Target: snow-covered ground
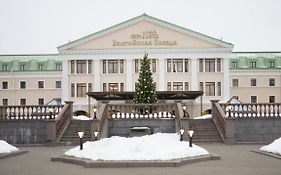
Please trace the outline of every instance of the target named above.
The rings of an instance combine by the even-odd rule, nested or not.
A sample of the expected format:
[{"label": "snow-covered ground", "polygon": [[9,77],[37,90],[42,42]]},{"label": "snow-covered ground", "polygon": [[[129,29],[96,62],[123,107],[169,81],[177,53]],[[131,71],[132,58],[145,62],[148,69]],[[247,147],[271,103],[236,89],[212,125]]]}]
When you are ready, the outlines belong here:
[{"label": "snow-covered ground", "polygon": [[92,142],[87,142],[83,144],[84,149],[80,151],[80,147],[78,146],[67,151],[65,155],[95,160],[169,160],[188,157],[191,157],[210,154],[206,150],[198,146],[193,144],[193,147],[189,147],[189,142],[179,142],[179,134],[156,133],[156,134],[139,137],[135,137],[129,138],[114,136],[114,137],[102,139],[98,141]]},{"label": "snow-covered ground", "polygon": [[73,116],[73,119],[76,120],[92,120],[92,118],[90,118],[84,115],[81,115],[77,116]]},{"label": "snow-covered ground", "polygon": [[3,153],[10,153],[16,151],[20,150],[19,149],[7,143],[6,141],[0,140],[0,154]]},{"label": "snow-covered ground", "polygon": [[205,115],[199,116],[192,118],[195,119],[211,119],[212,118],[212,114],[207,114]]},{"label": "snow-covered ground", "polygon": [[264,146],[259,149],[262,151],[264,151],[272,153],[281,155],[281,136],[280,138],[275,140],[275,141],[268,145]]}]

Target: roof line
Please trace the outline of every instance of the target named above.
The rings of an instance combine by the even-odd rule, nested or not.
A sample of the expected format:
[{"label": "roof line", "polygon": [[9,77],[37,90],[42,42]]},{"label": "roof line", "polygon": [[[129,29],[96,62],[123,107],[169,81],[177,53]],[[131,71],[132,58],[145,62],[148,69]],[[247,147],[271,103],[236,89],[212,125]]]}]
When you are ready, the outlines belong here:
[{"label": "roof line", "polygon": [[0,54],[0,56],[53,56],[57,55],[57,56],[60,54]]},{"label": "roof line", "polygon": [[281,53],[281,51],[238,51],[236,52],[231,52],[234,53]]}]

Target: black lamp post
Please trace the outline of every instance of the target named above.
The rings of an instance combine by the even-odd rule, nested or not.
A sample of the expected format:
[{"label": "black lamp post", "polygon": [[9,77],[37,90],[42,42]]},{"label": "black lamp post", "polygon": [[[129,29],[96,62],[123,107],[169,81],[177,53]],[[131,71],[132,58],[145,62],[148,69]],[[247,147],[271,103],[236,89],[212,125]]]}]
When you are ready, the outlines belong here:
[{"label": "black lamp post", "polygon": [[194,130],[190,129],[188,130],[189,138],[189,147],[192,147],[192,139],[194,132]]},{"label": "black lamp post", "polygon": [[186,117],[186,110],[187,106],[185,104],[182,106],[184,115],[183,117]]},{"label": "black lamp post", "polygon": [[99,132],[98,131],[94,131],[94,141],[98,140],[98,136]]},{"label": "black lamp post", "polygon": [[184,141],[183,140],[184,129],[182,127],[180,130],[180,141]]},{"label": "black lamp post", "polygon": [[92,109],[94,114],[94,117],[92,118],[96,119],[97,117],[96,118],[97,107],[95,105]]},{"label": "black lamp post", "polygon": [[78,135],[80,139],[80,150],[83,150],[83,143],[82,139],[84,135],[84,132],[82,131],[78,131]]}]

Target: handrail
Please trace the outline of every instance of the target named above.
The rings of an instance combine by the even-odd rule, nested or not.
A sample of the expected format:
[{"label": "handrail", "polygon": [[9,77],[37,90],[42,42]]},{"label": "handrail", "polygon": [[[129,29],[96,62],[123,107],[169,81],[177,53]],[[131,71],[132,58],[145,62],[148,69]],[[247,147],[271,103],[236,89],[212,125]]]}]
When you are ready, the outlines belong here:
[{"label": "handrail", "polygon": [[183,127],[181,123],[181,118],[183,118],[184,114],[183,107],[182,109],[182,104],[180,103],[176,103],[175,117],[176,121],[176,132],[179,132],[181,128],[182,127]]},{"label": "handrail", "polygon": [[219,131],[220,134],[223,140],[227,139],[226,138],[226,132],[225,123],[226,123],[225,116],[225,112],[224,114],[223,110],[220,105],[217,102],[213,103],[212,101],[212,117],[216,126]]},{"label": "handrail", "polygon": [[101,134],[98,136],[103,137],[104,135],[104,129],[105,121],[107,120],[108,110],[107,111],[108,107],[108,104],[102,104],[99,111],[98,116],[97,118],[99,119],[98,132]]}]

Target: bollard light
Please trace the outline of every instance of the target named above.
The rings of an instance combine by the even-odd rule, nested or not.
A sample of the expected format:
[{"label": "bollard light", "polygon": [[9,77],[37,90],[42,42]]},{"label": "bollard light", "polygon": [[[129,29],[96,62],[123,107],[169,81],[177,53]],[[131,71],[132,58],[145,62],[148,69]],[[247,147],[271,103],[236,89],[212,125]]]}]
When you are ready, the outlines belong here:
[{"label": "bollard light", "polygon": [[83,150],[83,141],[82,140],[84,136],[84,132],[82,131],[78,131],[78,135],[80,139],[80,150]]},{"label": "bollard light", "polygon": [[183,140],[184,129],[182,127],[180,130],[180,141],[184,141]]},{"label": "bollard light", "polygon": [[181,107],[183,108],[184,116],[182,117],[186,117],[185,113],[186,113],[187,106],[185,104]]},{"label": "bollard light", "polygon": [[98,136],[99,132],[98,131],[94,131],[94,141],[98,140]]},{"label": "bollard light", "polygon": [[94,117],[92,118],[96,119],[96,117],[97,107],[95,105],[92,109],[94,114]]},{"label": "bollard light", "polygon": [[188,130],[189,138],[189,146],[192,147],[192,139],[194,132],[194,130],[190,129]]}]

